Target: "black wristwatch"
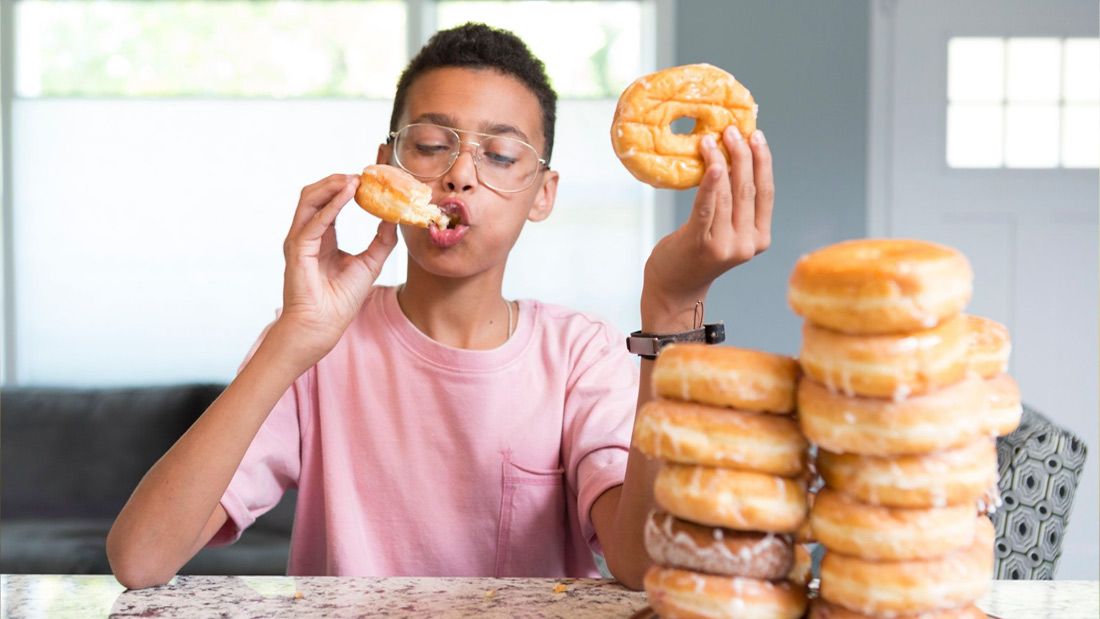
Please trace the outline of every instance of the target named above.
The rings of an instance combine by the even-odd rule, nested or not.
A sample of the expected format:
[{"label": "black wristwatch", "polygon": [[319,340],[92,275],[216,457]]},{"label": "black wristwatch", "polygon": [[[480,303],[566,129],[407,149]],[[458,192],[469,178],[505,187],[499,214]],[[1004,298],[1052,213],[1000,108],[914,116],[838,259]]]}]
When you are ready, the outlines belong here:
[{"label": "black wristwatch", "polygon": [[724,323],[720,322],[710,324],[706,324],[699,328],[684,332],[671,334],[653,334],[637,331],[630,334],[626,341],[628,351],[638,355],[645,359],[653,360],[657,357],[661,349],[669,344],[683,342],[694,342],[710,344],[717,344],[725,341],[725,334]]}]

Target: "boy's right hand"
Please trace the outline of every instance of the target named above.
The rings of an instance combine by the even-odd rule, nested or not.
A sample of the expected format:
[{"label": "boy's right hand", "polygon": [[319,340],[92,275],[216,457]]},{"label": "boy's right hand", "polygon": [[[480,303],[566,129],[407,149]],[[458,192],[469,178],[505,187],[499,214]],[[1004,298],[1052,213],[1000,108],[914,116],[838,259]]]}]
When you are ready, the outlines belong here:
[{"label": "boy's right hand", "polygon": [[340,211],[353,197],[359,182],[359,175],[334,174],[303,189],[284,248],[286,265],[284,277],[283,308],[277,323],[281,331],[291,333],[295,351],[300,351],[303,357],[298,360],[306,369],[318,361],[333,348],[359,310],[397,241],[396,224],[381,221],[376,235],[366,250],[354,256],[338,249],[334,222]]}]

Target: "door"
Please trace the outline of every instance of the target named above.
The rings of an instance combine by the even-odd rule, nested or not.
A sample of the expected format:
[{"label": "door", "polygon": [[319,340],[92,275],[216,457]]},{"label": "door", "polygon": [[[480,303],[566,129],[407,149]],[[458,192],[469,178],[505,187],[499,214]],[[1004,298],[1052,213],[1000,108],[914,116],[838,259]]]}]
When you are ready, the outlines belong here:
[{"label": "door", "polygon": [[[1007,42],[1018,37],[1046,37],[1064,43],[1066,38],[1097,38],[1098,12],[1096,0],[872,0],[872,58],[869,193],[869,232],[876,236],[913,237],[937,241],[958,248],[970,258],[975,272],[974,298],[967,311],[1001,321],[1010,328],[1014,345],[1010,371],[1019,383],[1024,401],[1084,439],[1089,447],[1089,462],[1076,494],[1057,575],[1061,579],[1097,579],[1100,560],[1097,543],[1098,429],[1098,177],[1096,168],[1046,167],[997,167],[996,156],[983,162],[994,167],[958,167],[959,156],[949,157],[948,127],[948,48],[953,37],[989,37]],[[985,126],[989,135],[977,147],[988,152],[1000,130],[1002,151],[1017,162],[1050,147],[1050,141],[1067,138],[1056,127],[1035,125],[1039,143],[1021,150],[1008,111],[1002,117],[993,112],[963,118],[972,134]],[[1009,60],[1002,65],[992,62],[984,78],[1009,81]],[[1033,72],[1037,84],[1047,78]],[[1053,105],[1066,105],[1062,95]],[[1000,106],[1011,105],[1004,94]],[[1093,155],[1100,146],[1092,142]],[[1065,115],[1054,115],[1055,124]]]}]

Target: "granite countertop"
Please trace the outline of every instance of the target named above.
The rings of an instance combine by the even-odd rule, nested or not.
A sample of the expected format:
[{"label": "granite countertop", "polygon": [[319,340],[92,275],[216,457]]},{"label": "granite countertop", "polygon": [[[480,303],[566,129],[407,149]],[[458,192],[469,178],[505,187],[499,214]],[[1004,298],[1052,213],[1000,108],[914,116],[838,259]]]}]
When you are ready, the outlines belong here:
[{"label": "granite countertop", "polygon": [[[610,580],[585,579],[400,578],[182,576],[163,587],[127,592],[110,576],[24,575],[1,575],[0,580],[0,618],[129,617],[357,617],[361,616],[500,617],[618,617],[626,619],[648,606],[643,592],[633,592]],[[978,603],[981,608],[1003,619],[1026,618],[1096,618],[1100,613],[1100,583],[1093,581],[995,581],[991,593]]]}]

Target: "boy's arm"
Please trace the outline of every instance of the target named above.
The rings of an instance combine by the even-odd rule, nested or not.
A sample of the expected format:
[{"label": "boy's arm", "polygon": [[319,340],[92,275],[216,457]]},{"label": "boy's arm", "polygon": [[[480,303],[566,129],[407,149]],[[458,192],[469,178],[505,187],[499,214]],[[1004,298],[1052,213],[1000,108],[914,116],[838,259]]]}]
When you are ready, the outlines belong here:
[{"label": "boy's arm", "polygon": [[[723,141],[730,158],[728,167],[714,140],[704,137],[700,146],[707,169],[696,196],[688,221],[658,243],[646,264],[641,302],[641,329],[648,333],[676,333],[692,329],[696,302],[705,298],[711,284],[722,274],[762,252],[770,245],[774,187],[770,152],[761,132],[754,133],[750,143],[745,142],[736,128],[730,127],[724,132]],[[641,589],[643,577],[651,562],[644,548],[644,524],[654,504],[653,483],[660,463],[649,459],[631,446],[624,483],[605,492],[594,502],[590,515],[612,575],[629,588]],[[638,409],[652,398],[651,375],[654,362],[642,359],[641,363],[638,400]]]},{"label": "boy's arm", "polygon": [[219,502],[257,433],[283,394],[297,378],[333,348],[361,306],[396,241],[395,224],[381,223],[376,237],[365,251],[355,256],[338,251],[333,223],[341,209],[350,201],[358,185],[358,176],[335,175],[304,188],[284,248],[286,262],[282,313],[256,351],[229,386],[143,478],[113,524],[107,539],[107,555],[118,582],[131,589],[166,583],[217,532],[227,517]]},{"label": "boy's arm", "polygon": [[232,383],[143,478],[114,523],[107,538],[107,554],[113,572],[120,583],[132,590],[166,583],[220,528],[227,517],[219,502],[250,444],[276,403],[301,371],[289,360],[293,341],[277,322],[251,359]]}]

